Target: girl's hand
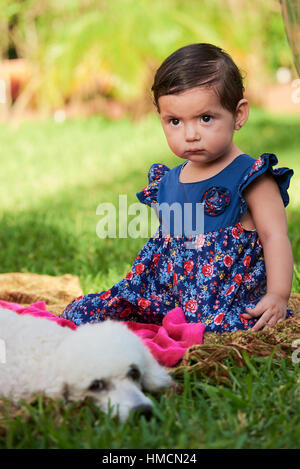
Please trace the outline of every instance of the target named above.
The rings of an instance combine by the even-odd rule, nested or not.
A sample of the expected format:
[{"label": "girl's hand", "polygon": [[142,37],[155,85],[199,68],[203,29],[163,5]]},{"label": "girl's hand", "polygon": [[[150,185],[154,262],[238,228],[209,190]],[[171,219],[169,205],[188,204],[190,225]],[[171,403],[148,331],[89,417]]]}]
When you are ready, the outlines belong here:
[{"label": "girl's hand", "polygon": [[253,309],[247,308],[244,315],[245,319],[259,318],[251,330],[257,331],[264,326],[274,326],[277,322],[286,318],[287,305],[291,289],[293,273],[293,258],[292,251],[288,236],[288,228],[284,204],[280,192],[279,188],[272,174],[268,171],[260,176],[247,187],[245,192],[245,196],[249,211],[251,215],[258,234],[259,239],[263,247],[266,272],[266,281],[267,293]]},{"label": "girl's hand", "polygon": [[257,323],[250,329],[253,331],[257,331],[265,326],[274,326],[278,322],[283,320],[286,318],[287,308],[287,302],[282,296],[271,293],[267,293],[257,304],[254,308],[246,308],[247,313],[241,315],[246,319],[252,319],[261,316]]}]

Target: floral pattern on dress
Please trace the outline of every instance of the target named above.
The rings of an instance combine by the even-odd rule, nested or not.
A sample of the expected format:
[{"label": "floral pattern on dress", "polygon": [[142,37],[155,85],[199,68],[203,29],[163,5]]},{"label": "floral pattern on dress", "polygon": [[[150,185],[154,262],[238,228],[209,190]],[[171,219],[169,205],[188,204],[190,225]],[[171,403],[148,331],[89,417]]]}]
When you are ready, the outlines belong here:
[{"label": "floral pattern on dress", "polygon": [[247,329],[253,326],[257,320],[246,320],[241,315],[247,307],[254,307],[266,290],[265,268],[262,247],[256,232],[246,232],[239,223],[213,233],[206,234],[202,250],[189,249],[184,248],[184,238],[169,238],[167,242],[162,238],[151,238],[143,247],[125,278],[105,292],[85,295],[76,299],[65,309],[63,317],[73,320],[76,324],[101,321],[107,319],[130,320],[141,322],[159,324],[168,311],[178,306],[183,309],[188,322],[203,322],[209,332],[228,332],[240,329]]},{"label": "floral pattern on dress", "polygon": [[212,187],[207,190],[203,195],[201,200],[204,204],[204,209],[205,213],[211,216],[215,216],[219,215],[224,212],[224,210],[228,207],[230,203],[230,199],[231,195],[229,190],[224,187],[220,187]]},{"label": "floral pattern on dress", "polygon": [[159,183],[162,178],[170,169],[170,168],[163,164],[153,164],[150,168],[148,174],[148,179],[149,183],[144,189],[136,194],[140,202],[150,206],[157,203],[157,196],[159,187]]}]

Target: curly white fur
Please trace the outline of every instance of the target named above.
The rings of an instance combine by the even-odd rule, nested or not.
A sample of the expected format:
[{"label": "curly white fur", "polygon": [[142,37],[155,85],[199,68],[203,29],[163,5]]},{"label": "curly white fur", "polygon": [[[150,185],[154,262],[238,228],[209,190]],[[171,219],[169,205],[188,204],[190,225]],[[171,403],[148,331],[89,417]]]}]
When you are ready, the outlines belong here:
[{"label": "curly white fur", "polygon": [[142,341],[122,323],[108,320],[102,323],[82,325],[74,331],[66,327],[62,327],[47,319],[25,315],[21,316],[14,312],[0,308],[0,338],[6,349],[6,363],[0,363],[0,395],[7,397],[16,402],[37,393],[43,393],[54,398],[67,397],[71,402],[91,397],[104,413],[111,407],[113,415],[119,414],[121,421],[126,420],[130,411],[136,409],[148,411],[152,406],[151,400],[144,395],[142,390],[155,391],[171,385],[172,381],[165,368],[159,365]]}]

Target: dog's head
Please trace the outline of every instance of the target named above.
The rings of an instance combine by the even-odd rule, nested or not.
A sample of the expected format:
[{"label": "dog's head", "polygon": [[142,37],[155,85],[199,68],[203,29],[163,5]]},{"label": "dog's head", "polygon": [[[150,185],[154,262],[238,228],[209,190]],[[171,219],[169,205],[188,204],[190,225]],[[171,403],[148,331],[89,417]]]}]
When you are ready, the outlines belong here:
[{"label": "dog's head", "polygon": [[165,369],[158,364],[142,341],[122,323],[108,320],[102,323],[82,325],[64,340],[57,351],[58,369],[60,385],[60,394],[73,401],[81,400],[87,397],[92,398],[99,407],[105,412],[112,406],[112,415],[119,414],[120,420],[124,422],[131,410],[138,410],[146,415],[152,408],[152,401],[144,395],[143,390],[156,391],[172,384],[172,380]]}]

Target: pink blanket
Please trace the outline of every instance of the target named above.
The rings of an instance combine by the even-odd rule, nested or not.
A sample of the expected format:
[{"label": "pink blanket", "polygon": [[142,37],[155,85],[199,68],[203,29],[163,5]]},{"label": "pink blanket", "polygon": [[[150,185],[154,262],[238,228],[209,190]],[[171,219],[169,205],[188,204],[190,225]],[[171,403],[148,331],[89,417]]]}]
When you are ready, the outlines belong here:
[{"label": "pink blanket", "polygon": [[186,351],[190,346],[203,343],[203,335],[205,328],[204,323],[188,323],[185,317],[184,312],[179,306],[167,313],[162,322],[162,326],[132,322],[126,322],[126,325],[141,338],[148,347],[155,358],[164,366],[174,366],[184,355]]},{"label": "pink blanket", "polygon": [[12,310],[16,312],[21,315],[30,314],[37,317],[42,317],[54,321],[60,325],[64,327],[66,326],[74,330],[77,329],[76,324],[69,320],[64,319],[59,317],[54,314],[47,311],[46,309],[46,305],[44,301],[40,301],[32,304],[26,307],[17,303],[9,302],[0,300],[0,307]]},{"label": "pink blanket", "polygon": [[[164,318],[161,326],[150,324],[131,322],[124,322],[128,328],[138,335],[149,349],[154,357],[164,366],[174,366],[183,356],[188,348],[193,345],[203,343],[203,334],[205,329],[205,325],[201,323],[187,323],[183,310],[179,306],[167,313]],[[42,317],[54,321],[61,326],[70,328],[74,330],[78,327],[72,321],[61,318],[51,313],[46,310],[46,305],[44,301],[37,302],[25,307],[19,304],[0,300],[0,306],[14,311],[20,314],[30,314],[37,317]]]}]

